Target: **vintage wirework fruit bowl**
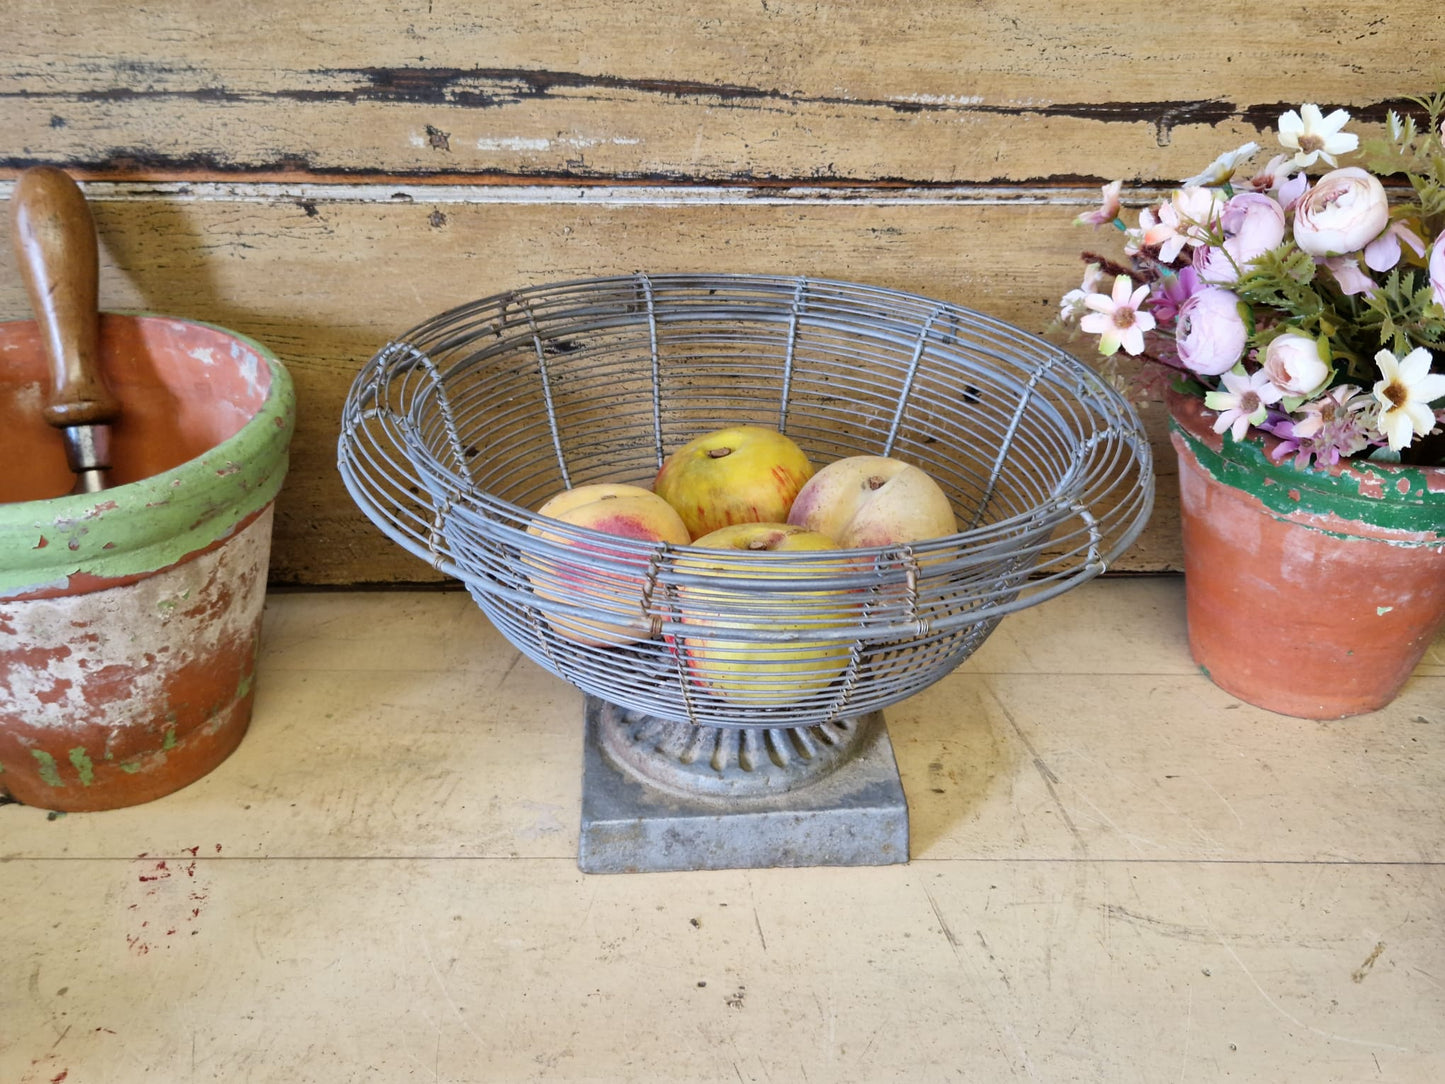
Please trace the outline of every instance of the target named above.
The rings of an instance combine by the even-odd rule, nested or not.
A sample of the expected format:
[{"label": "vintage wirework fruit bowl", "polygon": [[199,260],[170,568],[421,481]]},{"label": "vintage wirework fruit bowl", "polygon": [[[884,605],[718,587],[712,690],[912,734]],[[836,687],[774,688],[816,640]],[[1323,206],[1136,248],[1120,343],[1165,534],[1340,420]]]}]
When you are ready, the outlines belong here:
[{"label": "vintage wirework fruit bowl", "polygon": [[[1006,613],[1045,600],[1102,573],[1142,530],[1153,504],[1151,446],[1130,406],[1095,373],[1061,349],[992,318],[945,302],[861,284],[792,277],[640,274],[535,287],[490,297],[440,314],[387,343],[359,372],[344,408],[338,463],[347,488],[364,513],[395,542],[463,583],[501,632],[526,655],[586,692],[636,712],[711,727],[800,727],[859,715],[892,705],[944,677],[972,652]],[[537,532],[535,511],[555,492],[587,482],[649,483],[668,452],[700,434],[738,422],[777,427],[800,445],[817,466],[849,455],[887,455],[913,462],[940,482],[958,514],[959,533],[906,546],[784,554],[710,550],[620,539],[551,519]],[[632,626],[638,639],[609,646],[565,634],[583,622]],[[590,575],[578,580],[579,554]]]}]

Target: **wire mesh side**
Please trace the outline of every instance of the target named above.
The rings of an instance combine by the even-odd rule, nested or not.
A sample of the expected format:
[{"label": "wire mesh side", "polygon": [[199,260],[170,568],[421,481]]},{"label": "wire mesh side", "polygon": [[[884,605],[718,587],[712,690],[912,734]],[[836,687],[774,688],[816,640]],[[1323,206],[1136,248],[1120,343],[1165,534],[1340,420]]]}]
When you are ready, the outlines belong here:
[{"label": "wire mesh side", "polygon": [[[491,620],[522,651],[580,688],[631,709],[706,725],[806,725],[888,706],[929,685],[964,660],[1002,615],[1060,593],[1104,571],[1141,531],[1153,503],[1151,447],[1130,407],[1100,377],[1065,353],[996,319],[930,299],[852,283],[767,276],[668,275],[585,280],[499,295],[438,315],[386,347],[357,376],[343,416],[338,462],[347,488],[368,518],[406,549],[464,583]],[[756,557],[620,539],[537,516],[534,510],[562,488],[603,481],[648,485],[666,453],[698,433],[740,422],[780,425],[819,464],[848,455],[894,455],[924,468],[948,491],[961,529],[956,534],[899,548],[847,551],[847,560],[793,554]]]}]

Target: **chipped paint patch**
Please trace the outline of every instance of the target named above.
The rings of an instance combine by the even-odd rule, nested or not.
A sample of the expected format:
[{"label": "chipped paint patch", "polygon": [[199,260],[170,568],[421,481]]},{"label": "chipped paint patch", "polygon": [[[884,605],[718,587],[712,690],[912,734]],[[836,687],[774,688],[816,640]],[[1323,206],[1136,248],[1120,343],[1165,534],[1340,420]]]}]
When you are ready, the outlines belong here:
[{"label": "chipped paint patch", "polygon": [[[583,150],[597,146],[633,146],[642,144],[642,139],[627,137],[589,137],[573,135],[558,137],[554,139],[530,137],[506,137],[498,138],[482,137],[477,140],[476,147],[479,151],[500,152],[544,152],[557,147],[567,150]],[[422,145],[416,142],[420,137],[413,136],[414,145]]]},{"label": "chipped paint patch", "polygon": [[42,750],[32,749],[31,754],[38,764],[37,770],[41,780],[49,786],[55,788],[59,788],[63,786],[54,758],[49,753]]},{"label": "chipped paint patch", "polygon": [[[163,572],[126,584],[54,597],[0,603],[0,760],[6,770],[6,789],[20,802],[60,810],[97,810],[137,804],[176,790],[210,771],[234,749],[250,723],[250,701],[237,694],[250,688],[263,611],[273,514],[270,507],[229,540]],[[166,610],[156,605],[164,599],[177,604]]]},{"label": "chipped paint patch", "polygon": [[70,750],[69,757],[71,764],[75,767],[80,783],[88,788],[94,781],[94,766],[84,747],[76,747]]},{"label": "chipped paint patch", "polygon": [[1172,417],[1171,432],[1175,441],[1183,445],[1209,478],[1240,491],[1259,501],[1269,512],[1337,538],[1376,537],[1398,546],[1436,548],[1445,543],[1445,491],[1440,484],[1445,468],[1350,461],[1332,470],[1300,470],[1290,460],[1280,464],[1270,460],[1265,446],[1253,438],[1238,443],[1229,436],[1192,433]]},{"label": "chipped paint patch", "polygon": [[216,411],[231,410],[237,417],[237,430],[208,451],[166,471],[95,494],[71,494],[47,500],[21,501],[0,505],[0,551],[8,556],[0,566],[0,601],[65,591],[77,576],[108,580],[148,575],[232,535],[238,525],[270,503],[284,482],[295,411],[294,387],[279,361],[256,342],[212,325],[135,316],[147,328],[175,326],[199,341],[188,344],[189,357],[219,373],[227,368],[222,350],[230,352],[237,368],[226,395],[217,394]]},{"label": "chipped paint patch", "polygon": [[516,137],[490,138],[483,137],[477,140],[476,146],[478,150],[485,151],[539,152],[548,150],[552,144],[551,140],[544,138]]},{"label": "chipped paint patch", "polygon": [[176,669],[213,655],[223,643],[251,642],[263,608],[273,512],[271,507],[227,543],[165,571],[130,584],[81,594],[0,604],[0,727],[8,719],[23,720],[27,728],[63,730],[93,715],[98,701],[104,700],[107,722],[113,727],[152,726],[166,715],[168,676]]}]

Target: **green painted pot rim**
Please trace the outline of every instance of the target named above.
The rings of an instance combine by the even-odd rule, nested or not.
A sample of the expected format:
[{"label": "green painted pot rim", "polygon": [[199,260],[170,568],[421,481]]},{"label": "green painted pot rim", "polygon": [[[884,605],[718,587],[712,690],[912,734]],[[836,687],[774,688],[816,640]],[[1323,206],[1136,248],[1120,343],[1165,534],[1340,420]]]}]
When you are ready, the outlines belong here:
[{"label": "green painted pot rim", "polygon": [[[289,467],[289,447],[295,421],[295,392],[289,373],[270,350],[252,338],[217,324],[145,312],[105,312],[105,316],[188,325],[208,329],[244,345],[267,363],[271,381],[262,407],[239,431],[201,455],[150,477],[93,493],[0,504],[0,599],[30,595],[75,593],[71,578],[80,576],[85,589],[94,590],[161,571],[228,537],[244,522],[274,501]],[[1,326],[26,321],[0,321]]]},{"label": "green painted pot rim", "polygon": [[1218,413],[1206,409],[1199,398],[1172,391],[1166,395],[1173,435],[1184,443],[1201,467],[1217,481],[1248,493],[1276,515],[1314,520],[1313,525],[1328,530],[1330,524],[1358,523],[1372,528],[1420,535],[1415,544],[1437,545],[1445,542],[1445,467],[1403,465],[1351,459],[1330,467],[1299,468],[1289,459],[1275,463],[1268,454],[1279,442],[1271,436],[1235,441],[1230,433],[1216,434],[1211,426]]}]

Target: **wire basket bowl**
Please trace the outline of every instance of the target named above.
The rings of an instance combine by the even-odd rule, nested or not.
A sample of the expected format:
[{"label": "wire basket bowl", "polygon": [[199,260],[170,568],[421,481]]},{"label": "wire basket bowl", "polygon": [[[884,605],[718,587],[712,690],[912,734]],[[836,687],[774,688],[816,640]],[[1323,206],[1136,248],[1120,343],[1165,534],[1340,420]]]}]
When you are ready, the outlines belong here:
[{"label": "wire basket bowl", "polygon": [[[642,274],[548,285],[497,295],[441,313],[386,345],[358,374],[344,407],[338,462],[345,486],[366,516],[397,544],[463,583],[494,625],[524,654],[584,691],[631,711],[703,727],[813,727],[889,707],[941,679],[972,653],[1005,614],[1059,594],[1103,572],[1143,529],[1153,505],[1151,446],[1129,404],[1093,371],[1049,343],[987,316],[925,297],[859,284],[794,277]],[[959,530],[945,537],[891,547],[780,553],[706,549],[622,538],[535,514],[557,492],[591,482],[649,485],[668,453],[703,433],[742,423],[775,428],[790,436],[817,466],[851,455],[889,456],[920,466],[941,485],[953,505]]]}]

